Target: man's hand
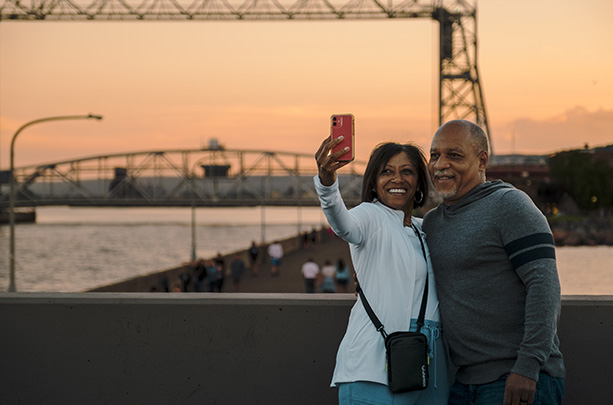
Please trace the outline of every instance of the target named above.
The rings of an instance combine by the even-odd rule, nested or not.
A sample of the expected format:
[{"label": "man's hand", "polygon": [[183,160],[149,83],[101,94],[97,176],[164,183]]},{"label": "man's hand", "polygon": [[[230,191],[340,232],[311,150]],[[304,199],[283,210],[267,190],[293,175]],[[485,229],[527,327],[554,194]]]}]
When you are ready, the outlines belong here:
[{"label": "man's hand", "polygon": [[534,400],[537,382],[533,380],[515,373],[510,373],[506,381],[503,405],[532,405]]},{"label": "man's hand", "polygon": [[330,136],[323,141],[315,155],[317,163],[320,181],[325,186],[331,186],[334,182],[336,178],[336,171],[351,162],[339,162],[338,158],[350,149],[347,147],[340,150],[333,154],[331,154],[332,148],[337,145],[343,140],[343,135],[333,140],[332,140]]}]

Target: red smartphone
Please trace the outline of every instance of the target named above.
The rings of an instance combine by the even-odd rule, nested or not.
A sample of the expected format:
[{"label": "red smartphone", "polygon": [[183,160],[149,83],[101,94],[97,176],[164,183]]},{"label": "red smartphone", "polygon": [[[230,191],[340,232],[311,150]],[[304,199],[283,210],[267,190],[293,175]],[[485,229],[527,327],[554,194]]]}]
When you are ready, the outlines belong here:
[{"label": "red smartphone", "polygon": [[354,153],[355,137],[354,129],[355,119],[352,114],[335,114],[331,116],[330,131],[333,140],[342,135],[345,137],[342,142],[333,148],[332,153],[334,153],[346,147],[350,148],[348,152],[340,156],[337,160],[344,162],[348,162],[353,161],[355,157]]}]

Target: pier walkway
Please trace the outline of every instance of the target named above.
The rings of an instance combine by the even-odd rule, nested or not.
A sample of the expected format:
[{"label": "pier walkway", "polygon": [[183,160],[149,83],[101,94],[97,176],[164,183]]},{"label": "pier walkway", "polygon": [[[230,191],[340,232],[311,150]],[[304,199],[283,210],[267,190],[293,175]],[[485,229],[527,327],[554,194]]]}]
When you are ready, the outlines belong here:
[{"label": "pier walkway", "polygon": [[[304,283],[301,271],[302,266],[310,257],[318,264],[321,269],[326,259],[331,260],[334,264],[340,256],[353,272],[348,244],[344,241],[333,234],[323,236],[323,239],[311,246],[301,248],[290,252],[284,256],[280,269],[280,276],[275,277],[271,276],[269,260],[258,265],[258,276],[254,277],[248,272],[243,279],[242,288],[242,292],[273,293],[301,293],[305,292]],[[233,293],[234,289],[231,280],[226,280],[224,287],[224,291]],[[319,235],[324,235],[323,230]]]},{"label": "pier walkway", "polygon": [[[284,249],[284,256],[281,264],[279,276],[273,277],[270,271],[270,261],[267,255],[268,244],[260,246],[260,252],[258,260],[258,276],[253,276],[249,268],[249,262],[246,250],[237,252],[247,265],[247,270],[241,284],[243,293],[305,293],[304,282],[301,273],[301,266],[311,257],[321,268],[327,258],[334,263],[341,257],[353,272],[348,244],[326,229],[322,229],[317,232],[316,242],[305,245],[301,235],[279,241]],[[162,277],[168,277],[170,288],[180,284],[179,278],[182,273],[193,275],[193,267],[188,264],[161,271],[90,290],[90,292],[149,292],[153,286],[158,291],[164,291]],[[226,274],[222,292],[236,292],[231,278]],[[235,253],[221,255],[224,260],[227,273]],[[193,282],[188,287],[188,292],[193,292]],[[353,291],[352,284],[348,290]]]}]

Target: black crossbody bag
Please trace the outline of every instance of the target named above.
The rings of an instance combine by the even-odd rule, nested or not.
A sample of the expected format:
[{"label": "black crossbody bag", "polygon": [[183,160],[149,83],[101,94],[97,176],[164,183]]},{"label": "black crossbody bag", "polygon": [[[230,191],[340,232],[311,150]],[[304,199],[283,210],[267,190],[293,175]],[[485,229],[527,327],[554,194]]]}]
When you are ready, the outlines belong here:
[{"label": "black crossbody bag", "polygon": [[[424,324],[425,312],[427,304],[428,282],[428,274],[426,280],[420,311],[417,322],[417,332],[397,331],[389,335],[385,332],[384,327],[373,311],[364,294],[358,282],[356,288],[367,313],[377,330],[382,336],[385,342],[388,380],[389,389],[394,393],[399,393],[426,389],[429,383],[428,366],[429,362],[427,337],[419,331]],[[412,225],[414,231],[419,239],[427,267],[427,261],[424,244],[420,235],[416,228]]]}]

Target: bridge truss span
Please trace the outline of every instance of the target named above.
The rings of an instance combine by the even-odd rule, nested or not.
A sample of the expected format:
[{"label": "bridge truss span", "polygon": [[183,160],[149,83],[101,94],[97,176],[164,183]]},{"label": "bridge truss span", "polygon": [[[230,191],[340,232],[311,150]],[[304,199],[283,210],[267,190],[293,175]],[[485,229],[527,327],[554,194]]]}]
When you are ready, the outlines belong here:
[{"label": "bridge truss span", "polygon": [[298,20],[410,18],[431,18],[437,2],[412,0],[397,1],[395,5],[392,1],[385,2],[378,0],[350,0],[346,1],[330,0],[141,0],[2,0],[0,17],[4,20],[118,20],[123,21],[156,20]]},{"label": "bridge truss span", "polygon": [[[206,149],[184,149],[164,151],[148,151],[96,156],[66,161],[16,168],[14,172],[17,183],[17,197],[16,206],[27,207],[50,205],[97,206],[252,206],[258,205],[291,206],[315,206],[319,204],[311,179],[317,172],[313,155],[282,152],[246,150]],[[343,170],[340,177],[343,195],[349,206],[360,202],[362,173],[366,164],[356,161]],[[0,208],[9,207],[8,180],[10,173],[6,172],[0,185]]]}]

